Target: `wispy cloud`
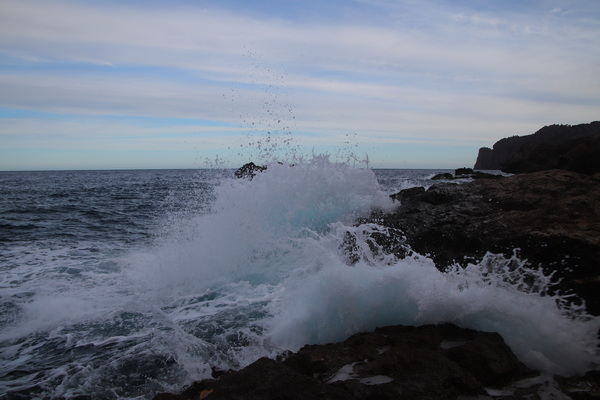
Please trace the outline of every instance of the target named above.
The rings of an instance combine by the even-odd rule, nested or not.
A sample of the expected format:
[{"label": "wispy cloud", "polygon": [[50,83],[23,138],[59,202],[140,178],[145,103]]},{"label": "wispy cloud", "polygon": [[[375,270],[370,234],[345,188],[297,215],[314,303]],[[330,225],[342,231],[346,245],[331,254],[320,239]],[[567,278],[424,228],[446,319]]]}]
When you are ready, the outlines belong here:
[{"label": "wispy cloud", "polygon": [[[320,15],[315,10],[300,12],[298,3],[288,3],[294,12],[286,13],[281,1],[271,14],[267,8],[234,7],[235,2],[223,2],[219,7],[202,8],[191,2],[154,2],[147,6],[134,2],[3,1],[0,5],[0,108],[54,113],[63,117],[46,121],[33,115],[0,121],[0,147],[25,148],[39,134],[46,134],[43,145],[51,149],[68,142],[93,148],[92,141],[122,137],[121,148],[136,147],[143,139],[162,147],[168,137],[174,142],[193,131],[210,152],[232,148],[232,137],[242,137],[254,131],[293,131],[301,146],[340,145],[348,133],[355,134],[369,151],[376,164],[381,145],[419,142],[433,144],[471,146],[474,158],[477,148],[508,135],[530,133],[545,124],[587,122],[597,118],[600,88],[597,67],[600,63],[599,5],[594,1],[581,1],[566,10],[544,1],[530,3],[508,2],[501,8],[484,8],[476,2],[421,1],[401,2],[380,0],[328,3]],[[173,124],[150,127],[131,117],[170,119]],[[206,121],[199,130],[193,122],[182,129],[179,119]],[[326,17],[335,9],[339,18]],[[125,117],[116,125],[111,117]]]}]

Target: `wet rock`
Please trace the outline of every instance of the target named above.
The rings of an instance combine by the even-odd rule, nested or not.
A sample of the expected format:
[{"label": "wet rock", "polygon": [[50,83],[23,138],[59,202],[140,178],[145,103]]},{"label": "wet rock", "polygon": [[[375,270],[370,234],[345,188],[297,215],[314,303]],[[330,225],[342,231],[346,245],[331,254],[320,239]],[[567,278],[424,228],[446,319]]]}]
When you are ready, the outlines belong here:
[{"label": "wet rock", "polygon": [[474,171],[473,169],[464,167],[466,168],[460,168],[455,170],[455,179],[471,178],[472,179],[499,179],[503,177],[503,175],[495,173],[487,173],[479,171]]},{"label": "wet rock", "polygon": [[463,179],[467,178],[472,179],[499,179],[503,177],[503,175],[483,172],[479,171],[474,171],[469,168],[460,168],[455,170],[455,174],[447,173],[443,173],[434,175],[431,179],[434,180],[446,180]]},{"label": "wet rock", "polygon": [[379,328],[373,332],[354,335],[344,342],[334,344],[306,346],[297,353],[286,359],[283,363],[300,372],[342,386],[366,385],[370,382],[384,382],[374,387],[362,390],[362,395],[377,396],[393,395],[388,398],[396,398],[400,395],[409,398],[454,398],[459,394],[474,394],[482,392],[484,385],[502,385],[512,380],[522,378],[532,373],[514,356],[499,334],[481,332],[457,327],[450,324],[414,327],[398,326]]},{"label": "wet rock", "polygon": [[217,379],[209,379],[196,383],[179,395],[159,394],[153,400],[207,399],[211,400],[230,399],[354,399],[455,399],[460,395],[483,395],[486,386],[499,386],[531,376],[532,372],[517,360],[498,334],[480,332],[448,324],[416,327],[396,326],[377,329],[373,332],[356,334],[343,342],[332,344],[306,346],[281,362],[262,358],[240,371],[227,373]]},{"label": "wet rock", "polygon": [[401,200],[421,195],[426,192],[424,187],[417,186],[419,187],[408,188],[410,189],[404,189],[397,193],[390,196],[393,200],[403,201]]},{"label": "wet rock", "polygon": [[475,171],[473,169],[464,167],[465,168],[459,168],[455,170],[455,174],[456,176],[465,175],[474,175],[475,173]]},{"label": "wet rock", "polygon": [[435,180],[450,180],[454,179],[454,176],[450,173],[441,173],[435,175],[430,179]]},{"label": "wet rock", "polygon": [[301,374],[277,361],[266,358],[262,358],[241,370],[228,373],[217,379],[205,380],[195,385],[184,393],[182,398],[196,399],[203,398],[214,400],[244,399],[250,400],[287,399],[291,400],[318,399],[348,399],[348,393],[342,388],[330,385],[312,377]]},{"label": "wet rock", "polygon": [[254,162],[249,162],[244,165],[235,171],[234,174],[238,179],[247,179],[252,180],[256,173],[265,171],[268,168],[265,166],[259,166],[253,163]]},{"label": "wet rock", "polygon": [[551,170],[534,173],[516,175],[497,180],[477,180],[458,185],[453,183],[442,183],[434,185],[425,191],[413,191],[408,197],[402,193],[393,196],[403,204],[393,214],[377,215],[377,222],[384,226],[402,231],[408,244],[416,252],[430,256],[441,271],[455,263],[462,265],[481,260],[488,251],[512,256],[517,248],[520,256],[534,266],[539,266],[549,273],[555,271],[555,279],[563,279],[557,289],[574,292],[587,302],[588,311],[600,316],[600,175],[590,176],[562,170]]}]

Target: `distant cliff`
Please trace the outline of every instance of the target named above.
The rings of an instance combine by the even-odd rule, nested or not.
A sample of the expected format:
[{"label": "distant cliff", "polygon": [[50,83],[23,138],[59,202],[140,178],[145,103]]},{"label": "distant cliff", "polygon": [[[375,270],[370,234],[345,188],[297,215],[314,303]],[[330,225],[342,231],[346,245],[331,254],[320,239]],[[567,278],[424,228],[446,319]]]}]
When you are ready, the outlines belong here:
[{"label": "distant cliff", "polygon": [[511,173],[535,172],[550,169],[562,169],[589,174],[600,171],[600,120],[586,124],[572,125],[552,125],[544,127],[533,134],[524,136],[515,136],[502,139],[495,143],[492,149],[485,147],[480,149],[474,169],[500,170]]}]

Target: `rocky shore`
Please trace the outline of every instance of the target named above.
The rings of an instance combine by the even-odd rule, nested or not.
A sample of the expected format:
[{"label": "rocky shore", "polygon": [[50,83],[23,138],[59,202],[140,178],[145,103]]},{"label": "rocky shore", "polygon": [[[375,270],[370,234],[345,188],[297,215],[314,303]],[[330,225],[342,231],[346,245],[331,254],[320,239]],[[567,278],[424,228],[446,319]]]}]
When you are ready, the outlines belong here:
[{"label": "rocky shore", "polygon": [[590,372],[583,377],[565,378],[541,376],[525,366],[515,357],[499,335],[460,328],[450,324],[433,326],[429,325],[417,327],[398,326],[379,328],[369,333],[359,333],[340,343],[306,346],[296,353],[278,360],[262,358],[242,370],[225,373],[220,377],[195,383],[180,394],[159,394],[153,400],[180,400],[197,399],[226,400],[241,399],[250,400],[281,399],[295,400],[316,399],[342,400],[367,399],[515,399],[540,399],[540,395],[550,399],[593,399],[600,395],[597,372]]},{"label": "rocky shore", "polygon": [[[600,371],[590,371],[583,376],[571,377],[546,376],[523,366],[498,334],[479,332],[445,324],[416,327],[393,326],[355,335],[341,343],[306,346],[296,353],[282,355],[279,360],[261,359],[239,371],[230,371],[196,383],[179,394],[158,394],[153,400],[210,399],[399,399],[600,399]],[[490,252],[514,256],[553,275],[556,291],[574,294],[573,301],[581,298],[589,314],[600,315],[600,174],[587,175],[563,170],[549,170],[500,178],[463,169],[454,176],[446,176],[428,189],[414,187],[391,196],[403,205],[391,214],[376,213],[358,223],[375,222],[388,228],[390,235],[375,235],[371,238],[386,251],[405,258],[411,250],[429,256],[442,271],[450,265],[464,265],[480,261]],[[457,184],[452,180],[471,176],[472,182]]]},{"label": "rocky shore", "polygon": [[[392,196],[403,204],[392,214],[374,216],[362,222],[374,221],[402,233],[404,242],[414,251],[432,257],[440,271],[455,263],[462,265],[480,261],[487,252],[498,253],[510,257],[515,253],[534,267],[540,267],[548,274],[553,273],[555,281],[561,281],[555,288],[565,293],[574,293],[585,301],[587,309],[591,314],[600,315],[600,174],[588,175],[562,170],[548,170],[534,173],[515,175],[498,179],[478,179],[462,184],[447,182],[435,184],[428,189],[410,188]],[[392,246],[387,238],[375,237],[380,244],[400,256],[405,256],[403,246]]]}]

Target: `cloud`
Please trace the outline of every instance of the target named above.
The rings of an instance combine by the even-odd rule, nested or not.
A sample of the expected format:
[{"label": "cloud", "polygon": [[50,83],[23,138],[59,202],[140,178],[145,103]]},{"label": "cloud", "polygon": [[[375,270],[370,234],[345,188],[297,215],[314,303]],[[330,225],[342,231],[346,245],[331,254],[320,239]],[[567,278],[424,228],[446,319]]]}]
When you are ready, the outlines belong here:
[{"label": "cloud", "polygon": [[[115,138],[122,134],[133,140],[144,137],[181,139],[177,132],[188,134],[196,125],[176,122],[181,119],[204,121],[196,134],[210,146],[231,147],[230,136],[221,137],[228,128],[242,135],[255,131],[293,131],[302,145],[332,145],[353,131],[368,143],[455,143],[476,148],[508,135],[532,133],[544,124],[586,122],[596,118],[600,88],[596,67],[600,64],[600,32],[592,17],[599,14],[596,3],[580,2],[585,9],[564,11],[530,4],[491,10],[472,2],[453,3],[442,1],[399,2],[378,0],[339,3],[341,19],[317,16],[316,10],[303,20],[292,13],[267,14],[266,8],[254,12],[198,7],[193,4],[154,3],[144,7],[128,2],[4,1],[0,5],[0,107],[57,114],[75,121],[70,127],[66,120],[43,121],[54,134],[69,132],[66,137]],[[8,134],[33,135],[42,120],[31,117],[32,123],[12,120],[0,125],[0,140],[6,140]],[[160,118],[174,125],[146,126],[150,118]],[[142,117],[115,124],[111,117]]]}]

